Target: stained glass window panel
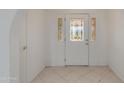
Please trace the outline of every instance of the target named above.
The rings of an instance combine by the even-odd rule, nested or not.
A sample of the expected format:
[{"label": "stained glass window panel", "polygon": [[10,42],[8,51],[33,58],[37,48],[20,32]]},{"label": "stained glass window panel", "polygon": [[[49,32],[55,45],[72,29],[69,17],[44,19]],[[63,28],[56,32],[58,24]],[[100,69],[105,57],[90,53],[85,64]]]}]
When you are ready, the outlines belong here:
[{"label": "stained glass window panel", "polygon": [[63,31],[63,18],[59,17],[58,20],[58,40],[61,41],[62,41]]},{"label": "stained glass window panel", "polygon": [[96,18],[91,18],[91,41],[95,41],[96,39]]},{"label": "stained glass window panel", "polygon": [[70,21],[70,41],[83,41],[84,39],[84,22],[83,18],[72,18]]}]

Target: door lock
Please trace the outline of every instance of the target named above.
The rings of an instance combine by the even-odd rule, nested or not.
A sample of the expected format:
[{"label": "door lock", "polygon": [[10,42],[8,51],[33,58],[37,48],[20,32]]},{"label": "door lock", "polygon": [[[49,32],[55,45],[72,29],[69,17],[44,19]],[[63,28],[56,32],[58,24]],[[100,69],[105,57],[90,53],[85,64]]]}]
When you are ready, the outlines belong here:
[{"label": "door lock", "polygon": [[89,45],[89,43],[84,43],[87,45]]},{"label": "door lock", "polygon": [[25,46],[24,45],[23,50],[26,50],[27,48],[27,46]]}]

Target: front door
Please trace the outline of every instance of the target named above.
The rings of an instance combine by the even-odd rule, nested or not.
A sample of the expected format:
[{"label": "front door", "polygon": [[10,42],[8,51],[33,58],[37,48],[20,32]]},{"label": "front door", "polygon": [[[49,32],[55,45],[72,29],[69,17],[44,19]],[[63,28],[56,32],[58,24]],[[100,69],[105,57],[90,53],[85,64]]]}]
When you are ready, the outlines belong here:
[{"label": "front door", "polygon": [[78,14],[80,15],[74,14],[70,15],[67,15],[66,18],[66,26],[65,35],[66,33],[65,38],[65,47],[66,61],[66,65],[88,65],[88,42],[89,38],[87,37],[89,36],[88,31],[88,15]]}]

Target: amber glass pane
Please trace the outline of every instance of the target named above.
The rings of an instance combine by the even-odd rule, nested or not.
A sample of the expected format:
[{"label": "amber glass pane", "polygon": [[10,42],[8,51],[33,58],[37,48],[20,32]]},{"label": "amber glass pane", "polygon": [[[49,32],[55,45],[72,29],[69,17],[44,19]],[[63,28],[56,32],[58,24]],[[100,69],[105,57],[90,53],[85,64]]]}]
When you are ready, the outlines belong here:
[{"label": "amber glass pane", "polygon": [[84,20],[81,18],[72,18],[70,21],[70,41],[83,41],[84,39]]},{"label": "amber glass pane", "polygon": [[91,41],[95,41],[96,39],[96,18],[91,18]]},{"label": "amber glass pane", "polygon": [[58,18],[58,40],[61,41],[62,39],[63,31],[62,33],[63,27],[63,18]]}]

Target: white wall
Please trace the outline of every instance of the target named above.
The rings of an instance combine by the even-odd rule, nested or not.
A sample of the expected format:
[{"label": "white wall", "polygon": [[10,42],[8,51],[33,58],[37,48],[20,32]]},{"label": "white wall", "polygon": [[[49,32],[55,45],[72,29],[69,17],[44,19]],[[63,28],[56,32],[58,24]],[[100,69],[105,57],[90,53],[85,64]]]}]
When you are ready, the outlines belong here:
[{"label": "white wall", "polygon": [[49,67],[49,65],[52,66],[61,66],[65,65],[64,60],[63,62],[64,56],[64,49],[63,45],[64,47],[64,42],[58,42],[57,39],[57,18],[58,16],[62,16],[65,17],[65,14],[72,13],[87,13],[91,16],[89,17],[96,17],[97,25],[96,23],[97,29],[96,27],[97,31],[96,34],[97,34],[96,38],[97,38],[95,43],[90,43],[90,65],[107,65],[107,37],[106,39],[107,34],[106,21],[107,23],[106,16],[107,18],[106,14],[106,10],[46,10],[46,16],[47,22],[46,24],[48,28],[47,29],[49,33],[48,36],[49,34],[50,46],[49,44],[50,48],[49,52],[50,54],[48,56],[49,60],[47,64]]},{"label": "white wall", "polygon": [[27,67],[28,65],[27,70],[27,78],[28,82],[29,82],[36,77],[37,74],[44,68],[47,57],[46,53],[48,45],[47,47],[46,43],[48,42],[47,37],[45,26],[44,21],[45,23],[45,18],[44,18],[45,16],[42,10],[27,10],[28,14],[27,15],[27,32],[28,30],[27,42],[28,50],[27,50],[28,52],[27,57],[28,57],[27,61],[28,59]]},{"label": "white wall", "polygon": [[123,44],[124,36],[124,10],[110,10],[109,13],[109,18],[108,23],[109,21],[108,26],[109,28],[108,33],[109,31],[108,40],[109,40],[108,45],[108,50],[109,48],[108,53],[109,53],[108,55],[109,65],[116,74],[124,81],[124,42]]},{"label": "white wall", "polygon": [[9,77],[9,66],[10,62],[9,64],[10,60],[10,40],[9,42],[10,38],[10,34],[11,26],[13,22],[14,18],[16,14],[16,10],[0,10],[0,82],[9,82],[9,79],[12,77]]}]

